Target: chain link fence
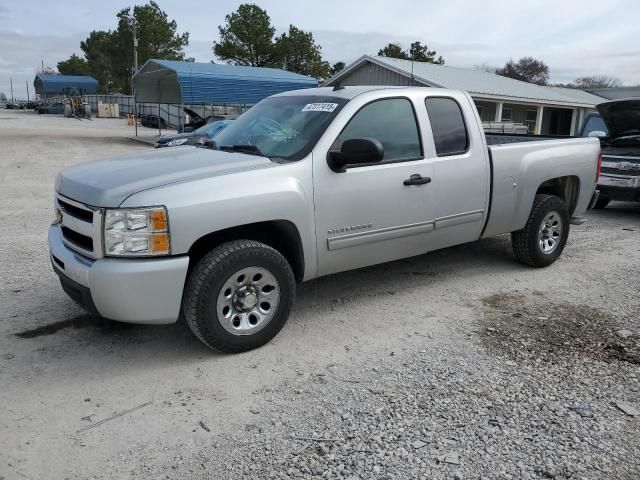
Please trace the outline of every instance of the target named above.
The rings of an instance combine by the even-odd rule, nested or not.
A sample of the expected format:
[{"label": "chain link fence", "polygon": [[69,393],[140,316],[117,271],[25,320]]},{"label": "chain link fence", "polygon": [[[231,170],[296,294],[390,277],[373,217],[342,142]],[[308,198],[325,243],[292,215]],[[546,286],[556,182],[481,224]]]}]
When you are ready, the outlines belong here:
[{"label": "chain link fence", "polygon": [[[137,103],[137,109],[138,117],[145,115],[158,115],[163,118],[169,128],[179,129],[186,122],[185,113],[181,105],[171,104],[165,104]],[[98,103],[109,104],[118,104],[120,115],[134,115],[136,111],[136,106],[135,97],[131,95],[107,94],[97,94],[93,95],[83,95],[83,100],[88,103],[93,113],[98,112]],[[251,107],[247,105],[185,105],[203,118],[213,115],[240,115]],[[62,96],[58,97],[52,97],[39,100],[43,103],[49,104],[62,103],[66,103],[66,98]]]}]

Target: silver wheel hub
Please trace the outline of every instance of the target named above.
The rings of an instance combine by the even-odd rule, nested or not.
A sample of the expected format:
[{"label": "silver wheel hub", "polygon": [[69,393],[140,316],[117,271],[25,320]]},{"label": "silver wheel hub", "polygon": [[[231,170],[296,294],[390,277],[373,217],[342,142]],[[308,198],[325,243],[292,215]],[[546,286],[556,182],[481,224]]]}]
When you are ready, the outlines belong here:
[{"label": "silver wheel hub", "polygon": [[253,286],[247,285],[248,286],[243,286],[237,289],[234,295],[234,299],[233,299],[235,307],[240,311],[249,311],[255,308],[257,304],[258,300],[258,294]]},{"label": "silver wheel hub", "polygon": [[562,219],[557,211],[552,211],[545,216],[541,224],[539,231],[538,238],[540,250],[545,254],[551,254],[557,249],[561,241],[563,229]]},{"label": "silver wheel hub", "polygon": [[267,269],[260,267],[248,267],[240,270],[229,277],[223,285],[218,295],[216,306],[217,317],[225,330],[234,335],[248,335],[256,333],[265,327],[274,318],[280,299],[280,290],[278,282],[274,275]]}]

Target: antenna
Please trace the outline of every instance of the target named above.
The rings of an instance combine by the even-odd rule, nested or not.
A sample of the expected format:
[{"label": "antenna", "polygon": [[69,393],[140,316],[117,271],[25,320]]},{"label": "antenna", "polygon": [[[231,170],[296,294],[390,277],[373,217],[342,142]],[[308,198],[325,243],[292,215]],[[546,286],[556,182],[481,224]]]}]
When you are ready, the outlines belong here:
[{"label": "antenna", "polygon": [[340,83],[336,83],[334,86],[333,91],[337,91],[345,88],[345,87],[340,85]]}]

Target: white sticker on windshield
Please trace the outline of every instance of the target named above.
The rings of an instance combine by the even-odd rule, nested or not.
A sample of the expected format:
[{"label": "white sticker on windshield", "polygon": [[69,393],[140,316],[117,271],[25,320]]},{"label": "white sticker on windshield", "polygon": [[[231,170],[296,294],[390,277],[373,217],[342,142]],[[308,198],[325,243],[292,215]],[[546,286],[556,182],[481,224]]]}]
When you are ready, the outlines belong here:
[{"label": "white sticker on windshield", "polygon": [[339,104],[335,103],[311,103],[303,106],[302,112],[333,112]]}]

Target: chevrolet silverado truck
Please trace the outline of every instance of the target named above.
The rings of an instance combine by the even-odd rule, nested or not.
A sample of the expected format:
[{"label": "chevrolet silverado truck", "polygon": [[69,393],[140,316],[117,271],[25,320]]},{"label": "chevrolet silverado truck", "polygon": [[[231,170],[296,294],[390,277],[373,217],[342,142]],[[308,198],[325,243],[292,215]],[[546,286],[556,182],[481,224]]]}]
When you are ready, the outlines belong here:
[{"label": "chevrolet silverado truck", "polygon": [[640,99],[622,99],[606,102],[596,106],[607,129],[595,130],[591,131],[590,135],[599,137],[602,145],[602,166],[597,185],[600,195],[598,200],[593,208],[605,208],[611,200],[618,201],[640,201]]},{"label": "chevrolet silverado truck", "polygon": [[486,135],[471,97],[466,93],[438,88],[369,86],[307,89],[274,95],[257,104],[216,137],[214,149],[179,147],[80,164],[61,171],[55,184],[55,218],[48,235],[52,265],[66,293],[94,315],[117,321],[165,325],[183,318],[196,336],[207,346],[225,352],[240,352],[264,345],[280,331],[290,315],[297,283],[334,273],[399,259],[510,232],[515,258],[532,267],[548,267],[563,253],[571,224],[580,224],[596,193],[600,146],[597,138],[547,139],[524,135]]}]

